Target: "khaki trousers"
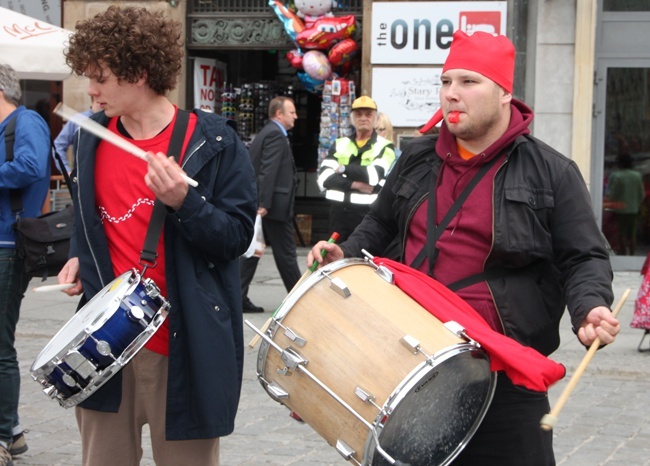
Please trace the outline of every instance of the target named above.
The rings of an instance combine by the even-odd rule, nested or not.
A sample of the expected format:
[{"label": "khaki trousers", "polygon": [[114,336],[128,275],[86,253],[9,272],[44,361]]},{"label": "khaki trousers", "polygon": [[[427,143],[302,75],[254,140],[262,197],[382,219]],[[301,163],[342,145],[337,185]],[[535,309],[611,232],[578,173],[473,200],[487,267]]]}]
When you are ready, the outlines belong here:
[{"label": "khaki trousers", "polygon": [[167,358],[144,348],[122,369],[122,401],[118,413],[107,413],[76,407],[76,416],[82,440],[82,458],[84,466],[139,466],[143,453],[141,442],[143,425],[149,424],[154,461],[157,466],[219,466],[219,438],[178,441],[165,441],[166,384],[168,369]]}]

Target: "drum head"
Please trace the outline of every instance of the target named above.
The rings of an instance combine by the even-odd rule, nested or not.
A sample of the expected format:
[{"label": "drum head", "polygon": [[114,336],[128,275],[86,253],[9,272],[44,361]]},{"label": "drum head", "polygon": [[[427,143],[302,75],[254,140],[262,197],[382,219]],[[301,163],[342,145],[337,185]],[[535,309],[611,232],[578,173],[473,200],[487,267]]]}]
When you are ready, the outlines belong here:
[{"label": "drum head", "polygon": [[[495,388],[495,379],[489,368],[489,360],[483,351],[469,350],[455,354],[435,366],[424,366],[412,380],[405,383],[388,403],[393,409],[379,433],[380,446],[394,459],[415,466],[447,465],[460,453],[477,429],[487,410]],[[375,442],[369,437],[364,464],[389,465],[388,461],[375,450]]]},{"label": "drum head", "polygon": [[45,347],[35,360],[31,368],[32,372],[63,355],[70,349],[79,346],[88,334],[101,327],[117,310],[121,299],[130,293],[130,289],[137,286],[140,280],[130,281],[131,276],[136,274],[132,271],[128,271],[118,277],[105,287],[81,308],[59,331]]}]

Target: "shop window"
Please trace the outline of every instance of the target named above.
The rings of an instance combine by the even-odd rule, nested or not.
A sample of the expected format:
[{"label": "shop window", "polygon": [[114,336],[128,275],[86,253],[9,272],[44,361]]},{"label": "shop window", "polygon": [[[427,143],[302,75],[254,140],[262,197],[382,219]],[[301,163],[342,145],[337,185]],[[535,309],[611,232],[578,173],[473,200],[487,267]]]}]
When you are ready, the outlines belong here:
[{"label": "shop window", "polygon": [[646,0],[604,0],[603,5],[603,11],[610,12],[647,11],[650,11],[650,1]]}]

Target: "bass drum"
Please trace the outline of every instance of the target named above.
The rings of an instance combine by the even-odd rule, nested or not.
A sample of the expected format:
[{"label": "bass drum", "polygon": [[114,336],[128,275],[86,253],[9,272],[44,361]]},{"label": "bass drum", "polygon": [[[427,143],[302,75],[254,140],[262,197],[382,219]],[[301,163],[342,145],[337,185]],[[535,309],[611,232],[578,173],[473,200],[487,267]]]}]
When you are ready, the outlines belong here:
[{"label": "bass drum", "polygon": [[371,465],[393,464],[396,460],[416,466],[448,465],[467,444],[485,415],[495,388],[495,376],[490,370],[489,357],[477,343],[465,338],[463,330],[455,323],[443,324],[391,282],[390,271],[359,259],[344,259],[321,268],[296,287],[283,301],[272,320],[258,354],[258,378],[269,395],[295,412],[346,459],[356,464]]}]

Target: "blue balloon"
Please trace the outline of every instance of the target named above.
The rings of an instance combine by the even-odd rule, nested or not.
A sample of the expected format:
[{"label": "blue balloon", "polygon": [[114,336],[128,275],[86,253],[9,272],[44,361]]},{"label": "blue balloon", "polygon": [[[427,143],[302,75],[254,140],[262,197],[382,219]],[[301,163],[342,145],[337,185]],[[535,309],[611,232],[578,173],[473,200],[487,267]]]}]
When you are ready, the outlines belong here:
[{"label": "blue balloon", "polygon": [[325,80],[317,80],[313,78],[303,71],[298,71],[297,75],[303,86],[307,91],[315,94],[318,94],[322,92]]}]

